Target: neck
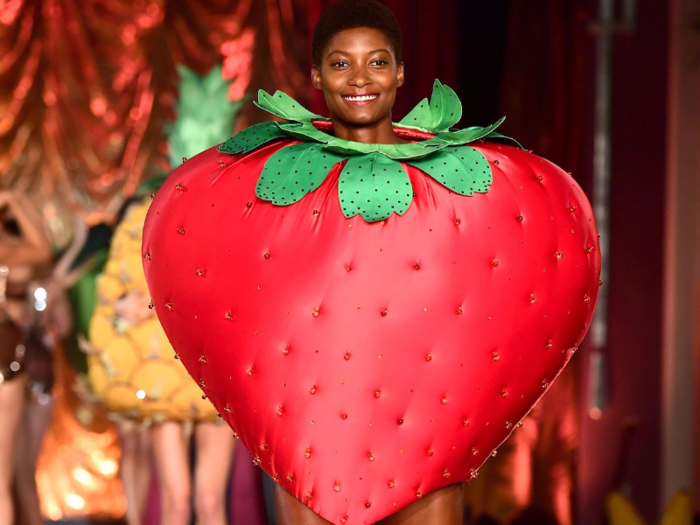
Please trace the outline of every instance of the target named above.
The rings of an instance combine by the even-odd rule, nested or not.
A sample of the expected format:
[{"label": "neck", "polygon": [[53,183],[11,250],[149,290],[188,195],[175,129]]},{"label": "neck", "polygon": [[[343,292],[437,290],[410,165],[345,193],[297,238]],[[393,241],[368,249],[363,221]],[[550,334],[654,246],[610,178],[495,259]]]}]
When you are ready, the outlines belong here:
[{"label": "neck", "polygon": [[388,116],[379,121],[368,126],[354,126],[337,119],[332,119],[332,132],[335,137],[345,140],[362,143],[371,144],[396,144],[408,142],[396,136],[393,130],[391,115]]}]

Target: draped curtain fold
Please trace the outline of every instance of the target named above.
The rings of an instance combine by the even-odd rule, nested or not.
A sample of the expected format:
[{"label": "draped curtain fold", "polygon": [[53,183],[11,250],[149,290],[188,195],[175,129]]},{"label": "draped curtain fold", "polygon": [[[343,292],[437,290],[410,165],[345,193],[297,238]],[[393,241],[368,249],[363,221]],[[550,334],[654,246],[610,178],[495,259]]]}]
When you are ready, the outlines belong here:
[{"label": "draped curtain fold", "polygon": [[[224,63],[224,76],[231,81],[230,98],[238,99],[256,89],[283,89],[304,100],[306,56],[306,0],[17,0],[0,4],[0,187],[10,187],[52,195],[68,203],[72,209],[95,212],[98,218],[111,215],[146,175],[167,170],[164,125],[172,121],[177,82],[175,65],[181,63],[202,73],[218,62]],[[249,104],[242,114],[242,122],[252,122],[264,115],[251,113]]]}]

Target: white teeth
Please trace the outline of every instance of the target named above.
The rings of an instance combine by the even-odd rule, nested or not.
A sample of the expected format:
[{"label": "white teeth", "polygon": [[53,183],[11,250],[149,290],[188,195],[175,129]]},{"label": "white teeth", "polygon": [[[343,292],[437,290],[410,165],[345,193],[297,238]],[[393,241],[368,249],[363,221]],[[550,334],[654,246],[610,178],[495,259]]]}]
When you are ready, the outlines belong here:
[{"label": "white teeth", "polygon": [[367,101],[376,99],[379,95],[365,95],[363,96],[349,96],[343,97],[347,99],[345,100],[354,101]]}]

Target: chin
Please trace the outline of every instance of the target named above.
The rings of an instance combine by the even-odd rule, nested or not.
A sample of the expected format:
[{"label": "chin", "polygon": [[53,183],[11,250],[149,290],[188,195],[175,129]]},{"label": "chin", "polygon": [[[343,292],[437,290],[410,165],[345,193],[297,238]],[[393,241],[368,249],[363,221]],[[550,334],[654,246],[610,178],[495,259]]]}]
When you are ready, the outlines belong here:
[{"label": "chin", "polygon": [[364,118],[360,117],[356,117],[348,120],[349,124],[359,127],[367,127],[373,125],[377,120],[371,117]]},{"label": "chin", "polygon": [[370,126],[380,120],[379,118],[372,114],[364,113],[357,114],[356,112],[352,114],[346,115],[344,117],[345,122],[351,125],[356,126]]}]

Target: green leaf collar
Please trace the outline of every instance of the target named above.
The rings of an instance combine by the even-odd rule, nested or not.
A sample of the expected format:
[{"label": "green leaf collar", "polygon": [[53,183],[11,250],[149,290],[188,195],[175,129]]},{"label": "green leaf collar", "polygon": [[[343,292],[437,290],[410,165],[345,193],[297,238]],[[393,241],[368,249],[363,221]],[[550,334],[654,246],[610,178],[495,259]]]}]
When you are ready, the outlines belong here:
[{"label": "green leaf collar", "polygon": [[509,141],[520,147],[516,141],[494,132],[504,119],[488,127],[472,127],[461,130],[451,130],[463,115],[461,103],[453,90],[435,80],[431,100],[425,99],[394,127],[417,132],[420,137],[429,134],[427,139],[401,144],[369,144],[343,140],[324,132],[322,128],[329,128],[330,120],[309,111],[289,96],[279,91],[272,95],[260,90],[256,106],[290,122],[266,122],[246,128],[223,143],[218,151],[231,154],[248,153],[270,142],[282,139],[294,139],[302,141],[280,149],[266,161],[256,186],[256,196],[277,205],[288,205],[298,202],[308,193],[318,188],[334,165],[347,159],[339,180],[339,199],[344,216],[349,218],[359,214],[368,222],[382,221],[395,213],[402,216],[409,207],[413,194],[409,178],[402,166],[401,161],[418,168],[450,190],[465,196],[487,192],[493,180],[489,162],[478,150],[465,145],[481,139],[493,139]]}]

